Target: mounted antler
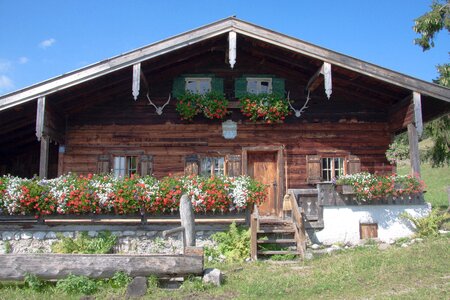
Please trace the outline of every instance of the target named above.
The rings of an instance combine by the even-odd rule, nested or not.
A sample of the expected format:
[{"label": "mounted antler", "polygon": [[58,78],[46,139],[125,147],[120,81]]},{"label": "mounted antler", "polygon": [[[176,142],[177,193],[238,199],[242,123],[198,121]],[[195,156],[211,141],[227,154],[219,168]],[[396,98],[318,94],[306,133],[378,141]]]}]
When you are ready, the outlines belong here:
[{"label": "mounted antler", "polygon": [[169,104],[169,103],[171,99],[171,95],[169,92],[169,96],[168,99],[164,105],[159,107],[156,106],[151,100],[149,96],[148,91],[146,95],[146,96],[149,102],[149,104],[154,106],[156,110],[156,112],[158,115],[162,115],[164,107],[168,104]]},{"label": "mounted antler", "polygon": [[291,105],[289,96],[290,92],[289,90],[287,97],[287,99],[290,107],[295,113],[295,115],[298,119],[301,115],[308,107],[307,105],[310,99],[310,90],[308,90],[307,98],[305,104],[298,110],[297,110]]}]

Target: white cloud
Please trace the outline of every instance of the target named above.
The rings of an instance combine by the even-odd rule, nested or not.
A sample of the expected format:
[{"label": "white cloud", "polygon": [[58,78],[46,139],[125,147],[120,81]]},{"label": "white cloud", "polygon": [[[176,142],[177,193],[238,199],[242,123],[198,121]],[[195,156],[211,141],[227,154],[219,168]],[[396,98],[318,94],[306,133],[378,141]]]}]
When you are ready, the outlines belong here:
[{"label": "white cloud", "polygon": [[43,49],[45,49],[52,46],[56,41],[54,38],[50,38],[48,39],[47,39],[39,43],[39,47]]},{"label": "white cloud", "polygon": [[11,90],[15,87],[14,86],[13,81],[8,77],[5,75],[0,75],[0,94]]},{"label": "white cloud", "polygon": [[5,72],[9,71],[12,65],[11,61],[5,60],[0,59],[0,72]]},{"label": "white cloud", "polygon": [[29,62],[29,58],[27,57],[20,57],[19,60],[19,64],[25,64]]}]

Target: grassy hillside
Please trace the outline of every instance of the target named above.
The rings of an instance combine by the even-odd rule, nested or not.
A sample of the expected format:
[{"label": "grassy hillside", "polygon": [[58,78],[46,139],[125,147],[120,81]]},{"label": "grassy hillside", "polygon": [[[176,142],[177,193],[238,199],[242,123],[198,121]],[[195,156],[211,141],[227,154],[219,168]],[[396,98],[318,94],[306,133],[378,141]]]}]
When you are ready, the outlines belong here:
[{"label": "grassy hillside", "polygon": [[[450,185],[450,167],[448,166],[437,168],[432,168],[429,163],[422,163],[421,166],[421,172],[422,178],[426,185],[426,189],[425,200],[431,203],[433,207],[448,207],[448,196],[447,189]],[[410,162],[399,162],[397,169],[398,174],[403,174],[401,175],[410,174],[411,169],[409,163]]]}]

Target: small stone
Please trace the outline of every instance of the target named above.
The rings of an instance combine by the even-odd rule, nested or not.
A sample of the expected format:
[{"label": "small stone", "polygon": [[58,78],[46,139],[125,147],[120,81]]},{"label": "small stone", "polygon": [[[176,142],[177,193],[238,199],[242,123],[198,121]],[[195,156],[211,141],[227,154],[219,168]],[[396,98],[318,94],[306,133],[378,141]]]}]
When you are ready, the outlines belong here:
[{"label": "small stone", "polygon": [[386,250],[391,247],[391,245],[387,243],[382,243],[378,245],[378,249],[383,251]]},{"label": "small stone", "polygon": [[3,232],[2,235],[2,239],[5,240],[12,240],[14,236],[14,233],[12,232]]},{"label": "small stone", "polygon": [[197,231],[196,234],[197,237],[203,237],[204,233],[203,231]]},{"label": "small stone", "polygon": [[23,232],[20,234],[20,238],[25,240],[32,239],[33,235],[31,232]]},{"label": "small stone", "polygon": [[57,237],[55,232],[50,231],[46,234],[45,238],[48,239],[56,239]]},{"label": "small stone", "polygon": [[96,231],[91,231],[93,230],[89,231],[88,232],[88,236],[93,237],[97,237],[98,236],[98,232]]},{"label": "small stone", "polygon": [[126,297],[141,297],[145,295],[147,291],[147,278],[145,277],[135,277],[129,285],[128,285],[126,293]]},{"label": "small stone", "polygon": [[145,236],[146,234],[146,232],[144,231],[136,231],[136,236]]},{"label": "small stone", "polygon": [[117,236],[121,236],[122,234],[122,232],[118,231],[115,231],[111,232],[111,234]]},{"label": "small stone", "polygon": [[135,234],[135,232],[133,231],[124,231],[123,234],[125,236],[134,236]]},{"label": "small stone", "polygon": [[73,238],[74,237],[74,233],[72,232],[63,232],[63,236],[69,238]]},{"label": "small stone", "polygon": [[339,250],[342,248],[338,245],[332,245],[331,248],[335,250]]},{"label": "small stone", "polygon": [[313,253],[309,251],[306,251],[304,257],[305,260],[312,260],[314,257]]},{"label": "small stone", "polygon": [[16,240],[20,240],[21,238],[21,234],[20,233],[16,233],[14,236],[15,241]]},{"label": "small stone", "polygon": [[409,245],[405,243],[404,243],[400,246],[403,248],[407,248]]},{"label": "small stone", "polygon": [[214,268],[215,269],[207,269],[204,271],[203,282],[206,283],[210,283],[216,286],[221,286],[221,285],[223,281],[223,276],[222,272],[218,269]]},{"label": "small stone", "polygon": [[46,233],[44,232],[35,232],[33,235],[33,239],[41,240],[45,239]]},{"label": "small stone", "polygon": [[423,242],[424,240],[421,238],[416,238],[415,241],[419,243]]},{"label": "small stone", "polygon": [[149,237],[152,237],[156,235],[158,233],[155,231],[149,231],[145,234]]},{"label": "small stone", "polygon": [[391,245],[393,245],[397,242],[393,239],[392,239],[387,242]]},{"label": "small stone", "polygon": [[311,245],[310,249],[311,247],[311,249],[316,250],[320,248],[321,247],[317,244],[312,244],[314,245]]}]

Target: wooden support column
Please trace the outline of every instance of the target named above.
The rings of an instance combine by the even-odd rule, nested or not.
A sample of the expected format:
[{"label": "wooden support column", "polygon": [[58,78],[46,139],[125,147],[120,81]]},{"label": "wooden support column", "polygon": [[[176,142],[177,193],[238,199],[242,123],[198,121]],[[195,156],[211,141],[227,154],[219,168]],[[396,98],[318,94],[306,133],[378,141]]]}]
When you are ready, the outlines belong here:
[{"label": "wooden support column", "polygon": [[408,132],[408,137],[410,154],[411,172],[412,175],[418,178],[420,178],[420,160],[418,142],[418,135],[416,127],[412,124],[408,124],[407,126]]},{"label": "wooden support column", "polygon": [[39,177],[42,178],[47,178],[48,174],[48,164],[49,150],[50,140],[48,136],[42,136],[40,142],[41,143],[40,147],[40,151],[39,172]]},{"label": "wooden support column", "polygon": [[64,169],[64,159],[65,149],[65,145],[60,145],[58,151],[58,171],[57,176],[59,176],[63,175]]}]

